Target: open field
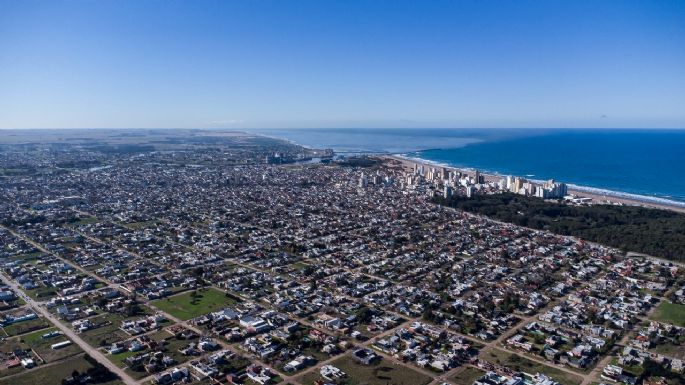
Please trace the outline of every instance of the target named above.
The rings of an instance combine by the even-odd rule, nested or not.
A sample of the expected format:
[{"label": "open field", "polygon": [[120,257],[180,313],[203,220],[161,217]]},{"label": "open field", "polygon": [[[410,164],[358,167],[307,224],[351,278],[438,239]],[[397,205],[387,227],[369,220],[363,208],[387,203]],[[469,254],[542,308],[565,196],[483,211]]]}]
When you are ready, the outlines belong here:
[{"label": "open field", "polygon": [[[74,370],[84,372],[93,366],[84,359],[84,355],[79,355],[63,361],[58,364],[47,366],[43,368],[38,368],[26,373],[7,378],[0,379],[0,385],[61,385],[63,379],[71,375]],[[123,384],[119,380],[98,383],[98,385],[116,385]]]},{"label": "open field", "polygon": [[[57,330],[56,328],[50,328],[41,330],[21,336],[7,339],[0,344],[0,352],[3,356],[8,355],[15,350],[32,350],[37,356],[36,363],[38,364],[55,362],[65,358],[83,352],[75,343],[57,350],[51,348],[51,346],[56,343],[65,341],[68,339],[62,335],[46,339],[42,339],[42,335]],[[16,370],[12,369],[13,373]]]},{"label": "open field", "polygon": [[486,373],[484,371],[473,367],[467,366],[462,369],[457,373],[449,379],[456,385],[471,385],[478,379]]},{"label": "open field", "polygon": [[[161,350],[179,365],[197,357],[184,355],[178,350],[188,346],[191,343],[197,343],[198,337],[186,340],[174,338],[171,334],[163,330],[149,334],[150,338],[158,342]],[[107,355],[108,359],[120,368],[124,368],[128,374],[134,378],[139,379],[144,378],[150,374],[141,369],[139,370],[134,370],[126,364],[125,360],[130,357],[140,354],[145,354],[151,352],[148,350],[142,350],[137,352],[126,351],[112,355]]]},{"label": "open field", "polygon": [[104,325],[80,334],[82,339],[91,345],[96,347],[108,345],[112,343],[130,338],[130,336],[119,328],[122,320],[126,318],[117,314],[111,314],[107,313],[94,317],[91,321],[96,324],[101,324]]},{"label": "open field", "polygon": [[128,358],[137,354],[137,352],[134,352],[126,350],[125,351],[115,354],[111,354],[107,355],[107,356],[113,363],[119,367],[123,368],[127,366],[125,362],[124,361]]},{"label": "open field", "polygon": [[675,345],[671,343],[666,343],[664,344],[659,344],[654,348],[650,350],[656,353],[660,354],[674,358],[681,359],[685,359],[685,343],[679,345]]},{"label": "open field", "polygon": [[[236,303],[234,299],[226,297],[225,293],[213,288],[188,292],[154,301],[151,304],[163,311],[183,320],[187,320],[211,312],[216,311]],[[198,295],[193,299],[193,293]]]},{"label": "open field", "polygon": [[42,286],[35,289],[26,290],[26,294],[35,300],[45,301],[57,294],[56,288]]},{"label": "open field", "polygon": [[21,334],[48,327],[51,324],[44,319],[45,318],[40,317],[35,319],[22,322],[20,322],[3,327],[4,332],[9,336],[13,336]]},{"label": "open field", "polygon": [[685,305],[672,303],[665,301],[660,304],[656,310],[650,318],[654,320],[666,323],[670,323],[681,327],[685,327]]},{"label": "open field", "polygon": [[75,355],[82,352],[81,348],[74,344],[55,350],[50,346],[57,343],[69,340],[62,335],[46,339],[42,338],[42,336],[48,333],[56,331],[58,329],[53,327],[54,328],[45,329],[21,336],[17,341],[22,341],[21,346],[25,345],[32,349],[44,360],[48,363],[54,362],[63,358]]},{"label": "open field", "polygon": [[[384,385],[388,384],[399,385],[422,385],[427,384],[432,380],[428,376],[393,362],[384,359],[379,363],[367,366],[357,363],[350,355],[346,355],[330,363],[345,372],[348,376],[339,384],[350,385]],[[317,370],[306,374],[299,378],[300,382],[304,385],[313,385],[315,381],[323,379]]]},{"label": "open field", "polygon": [[521,371],[531,374],[542,373],[549,376],[564,385],[577,385],[582,382],[582,378],[579,376],[571,374],[553,367],[547,366],[525,358],[521,356],[494,349],[482,358],[494,363],[507,366],[517,371]]}]

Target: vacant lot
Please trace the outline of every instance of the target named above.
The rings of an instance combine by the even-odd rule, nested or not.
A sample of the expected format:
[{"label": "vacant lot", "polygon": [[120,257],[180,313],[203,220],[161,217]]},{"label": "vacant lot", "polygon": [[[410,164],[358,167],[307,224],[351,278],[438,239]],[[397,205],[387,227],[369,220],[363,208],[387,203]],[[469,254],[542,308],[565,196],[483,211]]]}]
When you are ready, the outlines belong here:
[{"label": "vacant lot", "polygon": [[685,343],[676,345],[669,342],[657,345],[655,348],[649,350],[656,353],[675,358],[680,359],[685,359]]},{"label": "vacant lot", "polygon": [[81,353],[82,351],[78,345],[72,343],[71,345],[55,350],[50,346],[57,343],[69,340],[65,336],[61,335],[49,338],[42,338],[42,336],[48,333],[56,331],[58,329],[54,328],[45,329],[21,336],[20,340],[22,346],[25,345],[32,349],[44,360],[48,363],[54,362],[61,359]]},{"label": "vacant lot", "polygon": [[[366,366],[358,363],[349,355],[345,356],[330,363],[345,372],[347,376],[340,384],[349,385],[384,385],[388,384],[399,385],[424,385],[430,382],[431,378],[419,372],[393,362],[387,360],[383,360],[378,364]],[[315,371],[302,376],[299,380],[302,384],[309,385],[313,385],[316,380],[323,380],[318,371]]]},{"label": "vacant lot", "polygon": [[92,318],[91,320],[97,327],[81,334],[82,339],[91,345],[96,347],[109,345],[115,342],[130,338],[130,336],[119,328],[121,324],[121,321],[125,319],[123,315],[106,313]]},{"label": "vacant lot", "polygon": [[[23,374],[8,378],[0,379],[0,385],[61,385],[63,379],[71,375],[74,370],[78,370],[80,372],[84,372],[93,366],[83,358],[83,354],[73,357],[69,358],[54,365],[47,365],[43,368],[39,368]],[[119,381],[115,380],[104,383],[100,383],[97,385],[116,385],[123,384]]]},{"label": "vacant lot", "polygon": [[180,319],[185,320],[191,319],[207,313],[219,310],[236,303],[234,299],[226,297],[225,293],[213,288],[188,292],[152,302],[152,305],[169,314]]},{"label": "vacant lot", "polygon": [[486,354],[483,358],[491,362],[509,367],[515,370],[531,374],[542,373],[565,385],[579,385],[582,381],[582,377],[575,375],[569,373],[550,366],[544,365],[517,355],[494,349],[494,350]]},{"label": "vacant lot", "polygon": [[[45,329],[21,336],[7,339],[0,344],[0,352],[4,355],[8,355],[15,350],[27,350],[32,349],[38,356],[41,359],[47,363],[51,363],[82,352],[80,348],[74,344],[55,350],[51,348],[52,344],[68,340],[67,338],[61,335],[50,338],[43,339],[42,335],[56,330],[56,328]],[[40,364],[42,362],[36,361]]]},{"label": "vacant lot", "polygon": [[4,332],[9,336],[13,336],[29,332],[36,330],[43,329],[50,326],[50,324],[44,318],[40,317],[35,319],[16,323],[7,326],[3,328]]},{"label": "vacant lot", "polygon": [[486,375],[484,371],[473,367],[467,366],[460,370],[454,375],[450,379],[457,385],[471,385],[477,380],[484,375]]},{"label": "vacant lot", "polygon": [[662,322],[669,323],[676,325],[676,326],[685,327],[685,305],[677,304],[665,301],[658,306],[658,307],[654,313],[651,317],[654,320]]}]

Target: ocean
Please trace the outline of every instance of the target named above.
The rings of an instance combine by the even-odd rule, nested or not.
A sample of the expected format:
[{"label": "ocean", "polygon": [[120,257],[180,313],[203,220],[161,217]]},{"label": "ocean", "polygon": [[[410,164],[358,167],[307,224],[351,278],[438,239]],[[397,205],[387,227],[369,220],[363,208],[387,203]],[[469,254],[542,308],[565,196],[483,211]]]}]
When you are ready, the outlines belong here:
[{"label": "ocean", "polygon": [[348,129],[274,129],[256,131],[262,134],[286,139],[305,146],[317,148],[331,148],[342,154],[367,153],[389,153],[455,167],[477,169],[488,173],[520,176],[535,180],[556,179],[580,190],[641,199],[685,207],[685,130],[639,129]]}]

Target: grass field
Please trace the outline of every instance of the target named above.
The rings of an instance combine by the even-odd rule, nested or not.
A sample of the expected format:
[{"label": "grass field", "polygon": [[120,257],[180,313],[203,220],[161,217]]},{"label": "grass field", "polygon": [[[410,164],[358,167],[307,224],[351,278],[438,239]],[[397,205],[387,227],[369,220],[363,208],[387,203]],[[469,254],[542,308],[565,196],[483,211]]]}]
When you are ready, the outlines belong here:
[{"label": "grass field", "polygon": [[677,326],[685,327],[685,305],[677,304],[665,301],[660,304],[656,310],[650,318],[657,321],[666,323],[670,323]]},{"label": "grass field", "polygon": [[99,219],[95,217],[91,217],[89,216],[87,217],[82,218],[78,221],[74,223],[77,225],[84,225],[91,224],[99,222]]},{"label": "grass field", "polygon": [[44,340],[41,336],[57,329],[55,328],[50,328],[41,330],[28,334],[17,337],[7,339],[0,344],[0,352],[7,354],[16,349],[24,350],[33,349],[35,353],[47,363],[51,363],[82,352],[78,345],[73,344],[56,350],[51,349],[52,344],[68,340],[63,336],[58,336]]},{"label": "grass field", "polygon": [[179,363],[185,362],[192,358],[184,355],[179,352],[179,349],[186,347],[189,343],[197,343],[197,337],[185,340],[180,340],[173,337],[167,332],[163,330],[156,332],[149,335],[152,339],[158,342],[163,348],[167,355]]},{"label": "grass field", "polygon": [[685,344],[675,345],[670,343],[658,344],[655,348],[649,350],[656,353],[668,356],[679,359],[685,359]]},{"label": "grass field", "polygon": [[[346,355],[330,363],[345,372],[348,376],[339,384],[350,385],[384,385],[388,384],[399,385],[424,385],[430,383],[431,378],[419,372],[389,361],[383,360],[378,364],[366,366],[358,363],[349,355]],[[299,378],[300,382],[305,385],[313,385],[315,381],[323,379],[317,371],[306,374]]]},{"label": "grass field", "polygon": [[452,382],[456,385],[471,385],[477,380],[485,374],[485,371],[472,367],[468,366],[462,369],[457,373],[450,378]]},{"label": "grass field", "polygon": [[175,317],[185,320],[191,319],[210,312],[216,311],[236,303],[234,299],[226,297],[225,293],[213,288],[201,290],[196,291],[197,297],[193,298],[194,291],[187,292],[177,295],[154,301],[150,304]]},{"label": "grass field", "polygon": [[43,286],[35,289],[27,290],[24,292],[28,295],[35,300],[44,301],[48,299],[57,295],[57,292],[55,288],[51,288]]},{"label": "grass field", "polygon": [[46,339],[41,338],[43,335],[58,330],[53,327],[52,328],[40,330],[29,334],[22,335],[20,338],[22,345],[26,345],[30,347],[48,363],[54,362],[82,352],[82,351],[78,345],[72,343],[71,345],[55,350],[51,348],[52,344],[69,340],[64,336],[62,335]]},{"label": "grass field", "polygon": [[126,359],[137,354],[138,352],[132,352],[127,350],[116,354],[111,354],[107,356],[110,361],[111,361],[116,365],[121,368],[123,368],[127,365],[124,362]]},{"label": "grass field", "polygon": [[48,321],[41,317],[35,319],[26,321],[20,322],[3,327],[3,329],[8,336],[13,336],[29,332],[36,330],[45,328],[51,325]]},{"label": "grass field", "polygon": [[81,338],[92,346],[98,347],[108,345],[131,337],[128,334],[119,329],[121,322],[126,317],[116,314],[107,313],[92,318],[91,321],[96,325],[109,322],[108,324],[89,330],[81,334]]},{"label": "grass field", "polygon": [[491,362],[509,367],[517,371],[521,371],[531,374],[542,373],[549,376],[563,385],[579,385],[582,381],[582,377],[568,373],[553,367],[541,364],[527,359],[520,356],[495,349],[486,354],[483,358]]},{"label": "grass field", "polygon": [[[8,378],[0,379],[0,385],[61,385],[61,380],[71,375],[74,370],[83,372],[93,366],[83,358],[83,355],[79,355],[60,362],[56,364],[33,370],[29,372]],[[119,385],[123,383],[117,380],[104,383],[100,383],[97,385]]]},{"label": "grass field", "polygon": [[[179,352],[179,349],[186,347],[191,343],[198,343],[198,337],[187,340],[180,340],[172,337],[168,332],[162,330],[149,334],[150,338],[156,341],[160,344],[160,350],[164,351],[165,355],[169,356],[178,364],[182,364],[196,357],[190,356],[186,356]],[[134,352],[127,351],[120,353],[107,356],[109,360],[119,367],[123,368],[126,367],[126,372],[134,378],[137,379],[142,379],[150,374],[142,370],[138,371],[134,370],[127,366],[125,362],[126,358],[140,354],[145,354],[149,350],[140,350],[142,351]]]},{"label": "grass field", "polygon": [[153,226],[157,224],[159,222],[156,220],[151,220],[147,221],[135,222],[125,224],[125,226],[134,229],[141,229]]}]

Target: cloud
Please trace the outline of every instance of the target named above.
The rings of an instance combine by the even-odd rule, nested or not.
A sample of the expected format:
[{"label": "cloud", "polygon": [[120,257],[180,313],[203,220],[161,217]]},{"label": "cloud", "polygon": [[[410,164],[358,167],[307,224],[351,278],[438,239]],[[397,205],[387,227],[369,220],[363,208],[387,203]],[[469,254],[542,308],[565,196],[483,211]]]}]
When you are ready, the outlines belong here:
[{"label": "cloud", "polygon": [[608,117],[608,116],[604,114],[599,117],[602,119],[607,119]]}]

